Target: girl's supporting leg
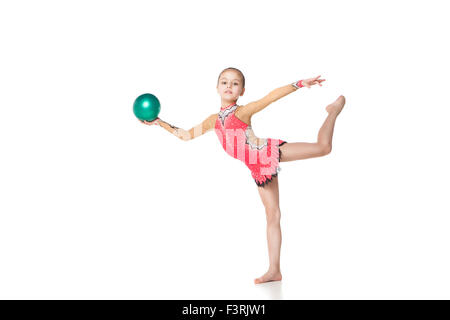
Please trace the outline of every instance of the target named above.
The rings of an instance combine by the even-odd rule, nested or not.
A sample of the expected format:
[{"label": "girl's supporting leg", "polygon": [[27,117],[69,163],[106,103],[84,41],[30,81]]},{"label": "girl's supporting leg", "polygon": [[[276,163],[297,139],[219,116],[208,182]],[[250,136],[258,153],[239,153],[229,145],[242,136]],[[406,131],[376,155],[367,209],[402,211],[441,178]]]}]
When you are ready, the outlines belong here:
[{"label": "girl's supporting leg", "polygon": [[280,148],[282,153],[280,162],[292,161],[323,156],[329,154],[332,148],[332,140],[335,122],[345,103],[345,98],[341,95],[336,101],[326,107],[327,112],[329,113],[318,133],[318,141],[315,143],[300,142],[283,144]]},{"label": "girl's supporting leg", "polygon": [[265,209],[267,225],[267,239],[269,258],[269,269],[264,275],[254,280],[255,284],[271,281],[278,281],[282,279],[280,268],[280,252],[282,240],[280,222],[281,214],[279,206],[279,196],[278,177],[273,177],[273,180],[263,187],[258,187],[258,190]]}]

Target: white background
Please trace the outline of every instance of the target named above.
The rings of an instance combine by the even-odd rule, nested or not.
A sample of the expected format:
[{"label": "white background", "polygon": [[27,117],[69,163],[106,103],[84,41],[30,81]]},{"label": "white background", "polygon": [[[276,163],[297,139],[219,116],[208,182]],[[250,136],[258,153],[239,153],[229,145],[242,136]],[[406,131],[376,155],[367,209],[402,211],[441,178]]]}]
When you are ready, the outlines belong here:
[{"label": "white background", "polygon": [[[448,36],[449,22],[443,1],[225,1],[3,1],[0,6],[1,57],[0,64],[0,192],[0,299],[450,299],[449,216],[449,159]],[[252,280],[268,270],[265,211],[247,166],[226,154],[213,131],[186,143],[160,127],[143,125],[133,116],[132,105],[136,96],[150,91],[161,100],[161,119],[188,130],[221,108],[215,86],[219,72],[230,66],[241,69],[246,77],[246,94],[237,101],[242,105],[260,98],[276,88],[304,78],[322,75],[323,87],[304,88],[281,99],[253,117],[253,128],[258,137],[280,138],[290,142],[314,142],[326,115],[325,107],[343,93],[348,102],[336,122],[332,153],[324,157],[282,163],[279,181],[283,239],[281,255],[282,281],[255,286]]]}]

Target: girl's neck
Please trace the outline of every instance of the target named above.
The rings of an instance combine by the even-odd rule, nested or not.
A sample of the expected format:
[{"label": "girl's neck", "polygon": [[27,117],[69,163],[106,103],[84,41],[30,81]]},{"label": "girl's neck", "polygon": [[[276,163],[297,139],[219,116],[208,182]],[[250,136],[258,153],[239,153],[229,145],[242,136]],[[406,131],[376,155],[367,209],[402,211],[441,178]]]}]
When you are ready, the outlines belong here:
[{"label": "girl's neck", "polygon": [[236,104],[236,101],[226,101],[222,100],[221,105],[221,109],[223,109],[232,105]]}]

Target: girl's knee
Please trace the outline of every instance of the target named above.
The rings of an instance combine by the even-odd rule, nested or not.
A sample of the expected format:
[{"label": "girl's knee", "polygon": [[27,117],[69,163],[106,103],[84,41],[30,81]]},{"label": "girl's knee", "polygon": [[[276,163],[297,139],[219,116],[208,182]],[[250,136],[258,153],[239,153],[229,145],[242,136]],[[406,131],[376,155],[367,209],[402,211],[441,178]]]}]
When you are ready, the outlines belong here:
[{"label": "girl's knee", "polygon": [[281,212],[279,208],[266,208],[266,218],[268,222],[275,222],[280,221],[281,216]]},{"label": "girl's knee", "polygon": [[319,144],[320,148],[320,155],[324,156],[330,153],[331,153],[332,147],[332,145],[330,144]]}]

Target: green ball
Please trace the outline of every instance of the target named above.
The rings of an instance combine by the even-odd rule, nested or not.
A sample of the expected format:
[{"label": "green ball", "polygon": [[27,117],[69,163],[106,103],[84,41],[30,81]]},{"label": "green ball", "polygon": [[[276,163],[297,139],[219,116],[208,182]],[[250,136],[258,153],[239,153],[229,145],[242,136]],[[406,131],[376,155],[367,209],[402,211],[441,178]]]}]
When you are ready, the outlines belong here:
[{"label": "green ball", "polygon": [[141,120],[152,121],[157,118],[160,111],[160,103],[156,96],[150,93],[146,93],[137,97],[133,105],[133,111],[136,117]]}]

